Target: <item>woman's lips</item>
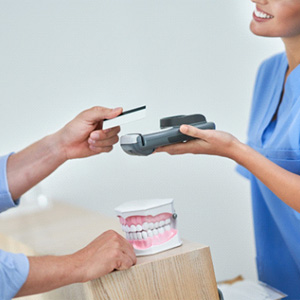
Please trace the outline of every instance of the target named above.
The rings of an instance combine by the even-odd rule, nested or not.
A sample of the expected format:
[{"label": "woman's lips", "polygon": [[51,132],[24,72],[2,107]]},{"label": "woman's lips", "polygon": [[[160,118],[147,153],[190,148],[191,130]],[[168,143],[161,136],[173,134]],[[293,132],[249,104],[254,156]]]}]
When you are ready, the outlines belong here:
[{"label": "woman's lips", "polygon": [[258,21],[259,22],[263,22],[268,21],[273,18],[275,17],[271,15],[257,8],[256,8],[253,13],[253,16],[254,20]]}]

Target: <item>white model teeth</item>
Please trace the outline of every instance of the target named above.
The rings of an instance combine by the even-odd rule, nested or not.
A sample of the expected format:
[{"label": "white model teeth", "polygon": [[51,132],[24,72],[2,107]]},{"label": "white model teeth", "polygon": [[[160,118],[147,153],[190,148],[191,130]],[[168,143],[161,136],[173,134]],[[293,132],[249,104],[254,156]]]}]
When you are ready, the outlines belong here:
[{"label": "white model teeth", "polygon": [[142,240],[142,233],[141,232],[137,232],[137,238],[138,240]]},{"label": "white model teeth", "polygon": [[137,226],[136,224],[136,231],[140,232],[141,231],[143,230],[142,226],[138,224]]},{"label": "white model teeth", "polygon": [[162,227],[158,228],[158,230],[159,234],[163,234],[165,230],[163,229],[165,228]]},{"label": "white model teeth", "polygon": [[142,229],[146,231],[149,229],[149,225],[148,222],[145,222],[144,224],[143,222]]},{"label": "white model teeth", "polygon": [[133,223],[131,226],[127,225],[122,225],[122,229],[126,234],[126,239],[131,240],[145,240],[149,237],[152,238],[152,237],[163,233],[172,229],[171,224],[171,220],[169,217],[169,219],[158,221],[160,222],[155,222],[153,223],[149,222],[145,222],[142,224],[133,225]]},{"label": "white model teeth", "polygon": [[143,241],[147,242],[145,243],[152,242],[147,239],[149,238],[157,239],[159,240],[162,234],[162,238],[164,237],[164,233],[170,231],[172,232],[166,233],[165,239],[166,238],[177,232],[176,230],[171,227],[172,226],[168,224],[163,226],[158,228],[159,229],[154,228],[153,230],[149,229],[146,231],[130,232],[126,232],[126,239],[130,241],[134,241],[135,243],[139,242],[143,243]]},{"label": "white model teeth", "polygon": [[270,19],[274,17],[263,12],[259,11],[258,11],[256,8],[254,12],[255,16],[256,16],[263,19]]},{"label": "white model teeth", "polygon": [[159,229],[155,229],[151,230],[149,229],[146,231],[136,232],[132,232],[126,233],[126,238],[129,240],[140,240],[144,239],[145,241],[148,237],[153,238],[151,237],[156,236],[172,229],[170,225],[166,225],[162,227],[157,228]]},{"label": "white model teeth", "polygon": [[146,240],[148,236],[146,232],[144,230],[142,233],[142,238]]}]

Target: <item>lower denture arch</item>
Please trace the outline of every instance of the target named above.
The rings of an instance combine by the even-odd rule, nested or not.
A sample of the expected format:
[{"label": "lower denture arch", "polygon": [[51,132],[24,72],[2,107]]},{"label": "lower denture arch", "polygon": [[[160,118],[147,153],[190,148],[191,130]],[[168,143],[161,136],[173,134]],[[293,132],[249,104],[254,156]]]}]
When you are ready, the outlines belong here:
[{"label": "lower denture arch", "polygon": [[147,239],[145,240],[129,240],[129,241],[133,246],[135,248],[141,250],[149,248],[153,246],[157,246],[162,244],[165,243],[171,239],[177,234],[177,230],[172,228],[170,230],[166,231],[163,233],[161,234],[160,232],[158,235],[151,237],[147,237]]}]

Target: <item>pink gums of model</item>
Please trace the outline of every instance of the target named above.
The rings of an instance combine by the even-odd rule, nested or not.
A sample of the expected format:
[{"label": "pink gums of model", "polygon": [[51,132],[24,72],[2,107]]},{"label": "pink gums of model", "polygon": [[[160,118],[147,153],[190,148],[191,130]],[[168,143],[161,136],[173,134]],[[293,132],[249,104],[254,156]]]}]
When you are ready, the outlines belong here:
[{"label": "pink gums of model", "polygon": [[181,244],[176,227],[176,220],[177,216],[173,207],[173,199],[156,199],[152,200],[127,202],[115,209],[122,225],[122,229],[126,234],[126,238],[133,246],[137,255],[148,255],[163,251],[181,245]]}]

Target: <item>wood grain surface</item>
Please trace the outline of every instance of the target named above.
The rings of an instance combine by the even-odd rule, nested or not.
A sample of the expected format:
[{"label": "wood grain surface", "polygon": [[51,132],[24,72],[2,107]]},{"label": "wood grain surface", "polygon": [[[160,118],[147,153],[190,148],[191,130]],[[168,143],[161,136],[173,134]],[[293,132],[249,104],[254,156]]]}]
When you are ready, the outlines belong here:
[{"label": "wood grain surface", "polygon": [[[137,264],[128,270],[122,271],[116,271],[96,280],[82,284],[75,284],[47,293],[17,299],[38,300],[62,300],[66,299],[79,300],[89,299],[94,300],[102,299],[119,300],[218,300],[217,286],[209,247],[196,243],[184,241],[182,246],[154,255],[139,257]],[[29,255],[45,255],[49,254],[60,255],[72,253],[83,247],[103,232],[112,229],[123,235],[118,219],[113,217],[109,217],[68,204],[61,202],[54,202],[50,208],[41,211],[28,214],[0,218],[0,248],[7,251]]]}]

